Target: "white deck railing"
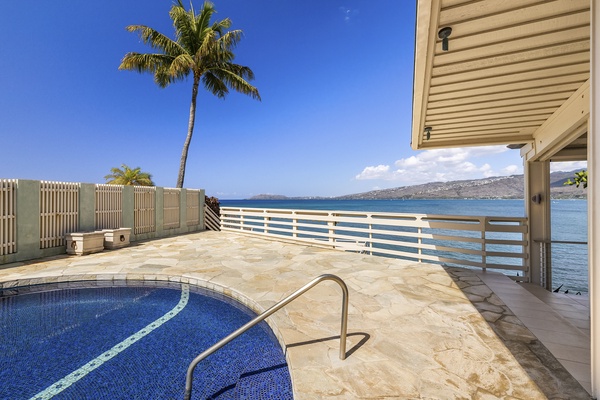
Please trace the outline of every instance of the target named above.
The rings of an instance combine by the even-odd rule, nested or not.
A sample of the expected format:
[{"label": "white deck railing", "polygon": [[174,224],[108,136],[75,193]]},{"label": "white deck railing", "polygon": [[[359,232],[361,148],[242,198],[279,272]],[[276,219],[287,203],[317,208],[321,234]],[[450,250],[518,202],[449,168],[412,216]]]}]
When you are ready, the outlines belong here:
[{"label": "white deck railing", "polygon": [[516,280],[528,281],[527,234],[526,218],[512,217],[462,216],[340,211],[264,209],[221,207],[221,230],[236,231],[266,237],[343,250],[375,255],[389,256],[423,262],[423,261],[480,268],[501,270]]},{"label": "white deck railing", "polygon": [[10,254],[16,252],[16,180],[0,179],[0,256]]}]

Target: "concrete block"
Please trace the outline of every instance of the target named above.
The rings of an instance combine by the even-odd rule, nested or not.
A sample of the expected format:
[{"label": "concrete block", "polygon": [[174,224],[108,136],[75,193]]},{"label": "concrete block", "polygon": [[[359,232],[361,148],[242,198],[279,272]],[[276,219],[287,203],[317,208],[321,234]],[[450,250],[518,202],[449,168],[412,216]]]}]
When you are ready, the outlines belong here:
[{"label": "concrete block", "polygon": [[131,228],[117,228],[115,229],[106,229],[102,230],[104,237],[104,248],[112,250],[124,247],[130,245]]},{"label": "concrete block", "polygon": [[104,248],[104,233],[101,231],[94,231],[92,232],[77,232],[66,234],[65,237],[67,242],[66,249],[68,254],[81,255],[89,254],[102,251]]}]

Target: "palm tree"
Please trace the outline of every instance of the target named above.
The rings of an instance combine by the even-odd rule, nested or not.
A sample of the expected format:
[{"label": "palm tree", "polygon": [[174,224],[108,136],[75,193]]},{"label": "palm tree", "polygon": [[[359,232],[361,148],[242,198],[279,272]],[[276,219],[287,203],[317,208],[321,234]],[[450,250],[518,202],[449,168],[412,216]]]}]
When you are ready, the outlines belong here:
[{"label": "palm tree", "polygon": [[259,100],[260,96],[257,89],[247,81],[254,79],[254,74],[250,68],[232,62],[234,58],[233,50],[243,35],[241,30],[233,30],[225,32],[232,24],[228,18],[209,24],[215,10],[213,4],[207,1],[197,15],[192,6],[189,11],[185,10],[180,0],[171,7],[169,14],[175,29],[175,41],[149,27],[142,25],[132,25],[125,28],[131,32],[139,32],[142,41],[158,51],[157,53],[127,53],[122,60],[119,69],[153,73],[155,82],[159,87],[163,88],[174,82],[183,80],[191,73],[193,77],[192,96],[189,114],[188,130],[182,152],[177,183],[178,188],[183,187],[188,151],[194,130],[197,94],[200,81],[208,91],[220,98],[225,98],[230,88]]},{"label": "palm tree", "polygon": [[140,167],[133,169],[122,163],[121,168],[111,168],[111,174],[105,176],[104,178],[107,184],[121,185],[150,186],[154,186],[154,182],[151,180],[152,175],[146,172],[142,172]]}]

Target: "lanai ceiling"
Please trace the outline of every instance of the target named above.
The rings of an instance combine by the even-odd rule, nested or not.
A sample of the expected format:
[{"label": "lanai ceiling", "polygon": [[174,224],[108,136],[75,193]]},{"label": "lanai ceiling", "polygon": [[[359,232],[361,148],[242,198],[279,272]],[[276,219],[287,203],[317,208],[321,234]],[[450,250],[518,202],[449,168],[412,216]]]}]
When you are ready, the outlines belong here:
[{"label": "lanai ceiling", "polygon": [[[587,120],[589,112],[590,42],[590,0],[418,0],[415,63],[412,144],[413,149],[425,149],[499,144],[523,147],[522,154],[532,153],[536,157],[556,160],[585,159]],[[446,51],[442,49],[442,43],[438,31],[447,27],[451,28]]]}]

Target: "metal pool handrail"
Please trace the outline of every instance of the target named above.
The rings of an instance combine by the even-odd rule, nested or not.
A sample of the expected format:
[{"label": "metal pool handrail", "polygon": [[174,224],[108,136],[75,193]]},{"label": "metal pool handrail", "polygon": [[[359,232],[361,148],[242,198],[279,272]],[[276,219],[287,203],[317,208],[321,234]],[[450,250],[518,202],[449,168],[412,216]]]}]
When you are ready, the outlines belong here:
[{"label": "metal pool handrail", "polygon": [[339,358],[343,361],[346,357],[346,345],[347,327],[348,305],[348,290],[344,281],[336,275],[328,274],[323,274],[316,278],[256,317],[212,346],[197,356],[189,365],[186,376],[185,400],[190,400],[192,392],[192,383],[194,370],[198,363],[246,331],[265,319],[321,282],[327,280],[332,280],[339,284],[342,290],[342,309],[341,322],[340,345]]}]

